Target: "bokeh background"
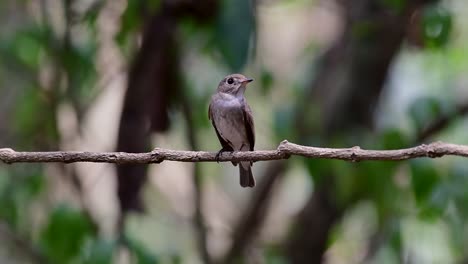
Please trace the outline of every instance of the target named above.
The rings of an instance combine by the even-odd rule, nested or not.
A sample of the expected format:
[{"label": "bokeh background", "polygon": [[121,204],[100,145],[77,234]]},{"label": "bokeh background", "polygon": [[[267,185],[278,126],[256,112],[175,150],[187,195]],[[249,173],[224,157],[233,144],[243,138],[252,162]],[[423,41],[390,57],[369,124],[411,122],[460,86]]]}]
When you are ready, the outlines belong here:
[{"label": "bokeh background", "polygon": [[[219,150],[220,146],[207,116],[208,101],[219,81],[228,73],[239,72],[255,79],[246,92],[256,123],[257,149],[275,149],[281,140],[316,146],[387,149],[402,148],[438,140],[468,145],[468,121],[468,4],[465,0],[81,0],[2,0],[0,4],[0,147],[26,151],[71,150],[145,152],[155,147],[184,150]],[[420,159],[404,162],[366,162],[354,163],[293,157],[286,161],[256,162],[254,168],[257,184],[254,189],[243,189],[238,184],[237,168],[228,163],[191,163],[169,162],[148,166],[117,166],[110,164],[0,164],[0,263],[413,263],[468,263],[468,161],[462,158]]]}]

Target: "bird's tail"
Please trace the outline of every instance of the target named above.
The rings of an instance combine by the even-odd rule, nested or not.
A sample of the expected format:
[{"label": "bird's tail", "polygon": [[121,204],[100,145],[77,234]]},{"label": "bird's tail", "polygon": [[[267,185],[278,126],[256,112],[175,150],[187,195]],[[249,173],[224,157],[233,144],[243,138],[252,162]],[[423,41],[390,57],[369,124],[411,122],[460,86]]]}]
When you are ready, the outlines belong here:
[{"label": "bird's tail", "polygon": [[252,173],[251,166],[252,166],[251,162],[240,162],[239,166],[240,178],[240,185],[243,187],[254,187],[255,185],[255,180]]}]

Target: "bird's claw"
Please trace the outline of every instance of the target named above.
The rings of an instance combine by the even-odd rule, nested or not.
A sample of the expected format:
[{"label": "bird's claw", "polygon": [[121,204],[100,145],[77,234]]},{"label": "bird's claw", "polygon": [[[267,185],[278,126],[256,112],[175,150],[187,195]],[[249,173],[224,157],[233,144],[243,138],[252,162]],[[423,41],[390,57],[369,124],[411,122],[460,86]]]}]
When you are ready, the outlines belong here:
[{"label": "bird's claw", "polygon": [[224,152],[233,152],[229,150],[227,150],[223,148],[224,149],[219,150],[215,157],[217,163],[221,162],[220,161],[220,155]]}]

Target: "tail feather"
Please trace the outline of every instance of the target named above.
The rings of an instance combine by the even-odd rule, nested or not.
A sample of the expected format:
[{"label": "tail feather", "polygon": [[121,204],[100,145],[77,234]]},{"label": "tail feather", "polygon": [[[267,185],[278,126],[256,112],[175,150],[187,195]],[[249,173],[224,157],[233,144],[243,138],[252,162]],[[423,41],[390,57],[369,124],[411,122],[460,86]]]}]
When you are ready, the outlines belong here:
[{"label": "tail feather", "polygon": [[240,180],[240,185],[243,187],[254,187],[255,185],[255,180],[252,173],[251,167],[251,163],[249,162],[241,162],[240,166],[239,164]]}]

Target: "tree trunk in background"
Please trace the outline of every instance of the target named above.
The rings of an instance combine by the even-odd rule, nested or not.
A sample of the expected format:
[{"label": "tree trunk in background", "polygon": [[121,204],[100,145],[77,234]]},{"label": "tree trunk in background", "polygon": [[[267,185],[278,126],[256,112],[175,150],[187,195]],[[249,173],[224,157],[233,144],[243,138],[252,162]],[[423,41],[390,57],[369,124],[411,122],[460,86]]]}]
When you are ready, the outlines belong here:
[{"label": "tree trunk in background", "polygon": [[[345,20],[345,28],[340,38],[324,55],[319,66],[317,77],[311,85],[308,102],[302,102],[311,108],[318,107],[321,119],[320,132],[323,144],[329,144],[332,138],[354,130],[362,131],[362,128],[371,129],[373,125],[373,118],[377,103],[388,73],[389,66],[397,53],[404,39],[412,14],[423,5],[433,1],[404,1],[401,8],[391,6],[391,2],[368,0],[358,0],[356,1],[342,1]],[[334,180],[340,180],[334,177],[340,175],[321,175],[325,180],[317,183],[314,192],[298,216],[294,224],[292,235],[287,243],[287,255],[292,263],[321,263],[326,250],[330,230],[339,219],[346,208],[339,208],[335,200]],[[306,122],[297,122],[300,141],[305,142],[310,141],[310,135],[317,136],[317,131],[307,126]],[[305,115],[312,111],[301,111],[297,120],[305,120]],[[361,142],[352,141],[357,145]]]},{"label": "tree trunk in background", "polygon": [[[212,21],[218,9],[218,0],[185,0],[181,1],[163,1],[158,11],[145,24],[142,43],[130,70],[120,123],[117,147],[117,151],[134,152],[147,152],[151,147],[150,137],[152,132],[165,132],[169,127],[170,121],[168,115],[168,107],[176,101],[180,101],[182,89],[178,86],[179,66],[178,46],[176,42],[177,22],[184,17],[190,16],[200,23],[206,23]],[[144,207],[140,197],[140,192],[147,178],[147,165],[117,165],[118,196],[121,212],[121,217],[119,221],[120,228],[122,228],[125,213],[129,211],[142,211]],[[143,13],[147,9],[143,8]]]},{"label": "tree trunk in background", "polygon": [[[129,73],[128,86],[125,96],[121,118],[118,138],[117,151],[134,152],[144,152],[150,150],[150,131],[160,132],[165,131],[169,128],[169,122],[167,110],[169,103],[169,96],[176,87],[175,83],[176,69],[174,64],[175,58],[174,51],[175,47],[174,43],[175,21],[170,15],[159,14],[151,18],[147,24],[144,32],[142,44]],[[118,183],[118,196],[122,213],[132,210],[141,211],[143,207],[139,194],[142,186],[146,180],[147,165],[117,165]]]}]

